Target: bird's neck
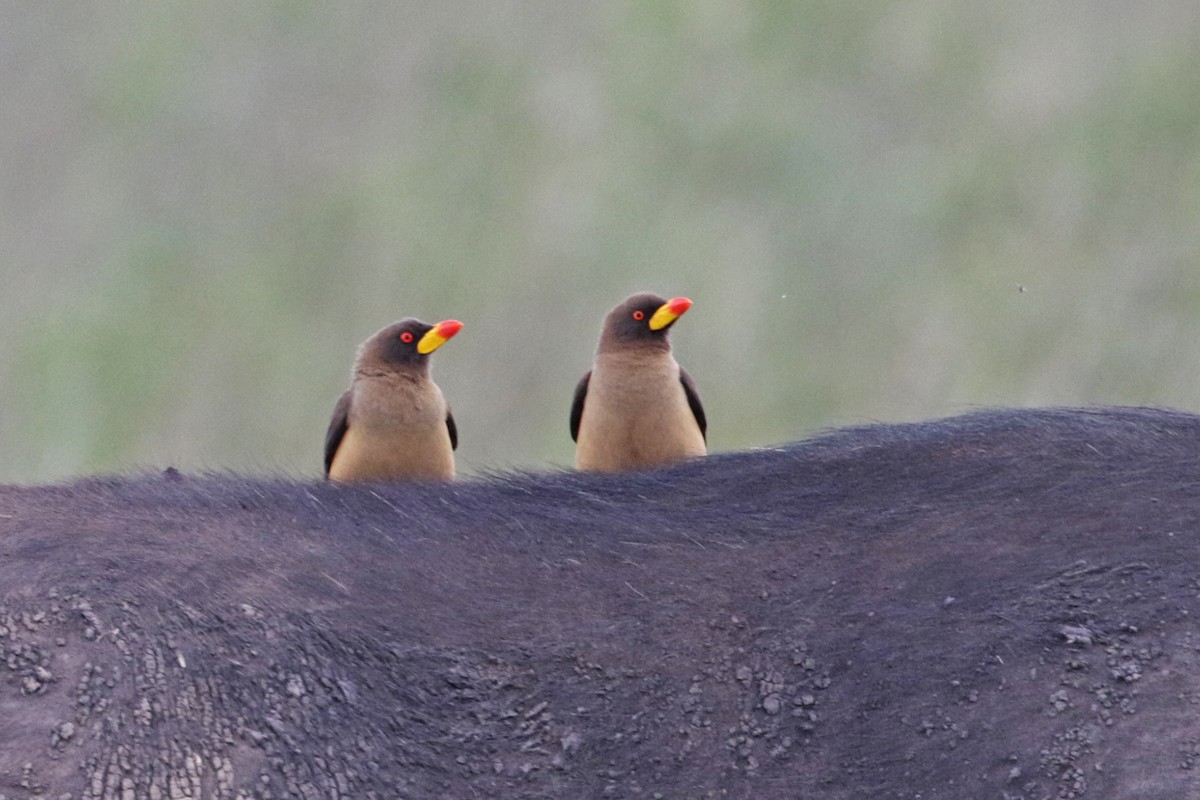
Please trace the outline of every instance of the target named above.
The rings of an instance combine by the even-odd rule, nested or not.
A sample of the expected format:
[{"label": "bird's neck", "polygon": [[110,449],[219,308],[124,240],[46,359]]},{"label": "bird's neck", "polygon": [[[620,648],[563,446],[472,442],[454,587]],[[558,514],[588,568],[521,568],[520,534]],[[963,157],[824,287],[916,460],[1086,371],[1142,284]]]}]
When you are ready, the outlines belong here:
[{"label": "bird's neck", "polygon": [[428,364],[414,364],[401,367],[394,367],[376,364],[360,364],[355,367],[354,378],[384,379],[396,381],[417,382],[429,379],[429,369]]},{"label": "bird's neck", "polygon": [[633,348],[598,350],[595,359],[595,366],[602,368],[613,368],[626,371],[658,370],[664,368],[671,368],[676,363],[669,348],[640,348]]},{"label": "bird's neck", "polygon": [[671,352],[670,344],[665,336],[652,339],[625,340],[606,337],[602,338],[597,349],[597,356],[616,355],[650,359],[655,358],[669,357]]}]

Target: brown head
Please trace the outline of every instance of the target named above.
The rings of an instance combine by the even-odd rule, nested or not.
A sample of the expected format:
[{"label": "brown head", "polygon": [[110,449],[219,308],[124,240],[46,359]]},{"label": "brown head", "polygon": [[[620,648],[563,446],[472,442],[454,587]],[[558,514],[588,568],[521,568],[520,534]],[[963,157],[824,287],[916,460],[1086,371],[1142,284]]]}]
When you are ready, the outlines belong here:
[{"label": "brown head", "polygon": [[428,356],[451,338],[464,326],[458,320],[445,320],[432,325],[410,318],[394,323],[380,330],[360,345],[355,362],[354,373],[409,372],[425,375],[429,372]]},{"label": "brown head", "polygon": [[668,331],[677,319],[691,307],[692,301],[685,297],[678,297],[668,300],[651,293],[639,293],[628,298],[609,313],[605,320],[600,339],[598,351],[602,352],[634,348],[641,349],[645,348],[669,350]]}]

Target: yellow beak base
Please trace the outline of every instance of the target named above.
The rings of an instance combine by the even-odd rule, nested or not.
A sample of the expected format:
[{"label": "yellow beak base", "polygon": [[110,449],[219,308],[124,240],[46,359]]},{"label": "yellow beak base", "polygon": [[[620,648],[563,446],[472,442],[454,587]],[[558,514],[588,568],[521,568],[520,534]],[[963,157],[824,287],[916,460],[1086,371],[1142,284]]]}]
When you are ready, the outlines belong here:
[{"label": "yellow beak base", "polygon": [[659,307],[651,317],[647,326],[652,330],[660,330],[671,324],[690,308],[692,302],[686,297],[676,297]]},{"label": "yellow beak base", "polygon": [[444,344],[462,328],[462,323],[455,320],[446,320],[438,323],[423,335],[417,344],[417,352],[424,355],[432,353]]}]

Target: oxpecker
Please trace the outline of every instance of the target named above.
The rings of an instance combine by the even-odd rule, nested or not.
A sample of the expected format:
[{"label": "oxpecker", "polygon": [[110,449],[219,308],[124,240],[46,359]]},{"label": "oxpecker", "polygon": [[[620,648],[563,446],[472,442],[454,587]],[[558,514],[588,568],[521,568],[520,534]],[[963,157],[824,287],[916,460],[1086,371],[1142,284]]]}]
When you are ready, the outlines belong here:
[{"label": "oxpecker", "polygon": [[576,469],[592,471],[617,471],[646,469],[706,454],[706,417],[693,380],[672,356],[667,334],[674,323],[693,304],[685,296],[666,300],[654,294],[642,293],[629,298],[606,315],[592,368],[576,386],[570,417],[570,432],[576,443]]},{"label": "oxpecker", "polygon": [[457,446],[457,430],[450,408],[438,386],[430,378],[429,355],[462,329],[462,322],[447,319],[432,326],[415,319],[405,319],[383,328],[360,345],[354,363],[350,388],[338,400],[326,434],[324,457],[326,478],[338,481],[445,480],[455,477],[454,451]]}]

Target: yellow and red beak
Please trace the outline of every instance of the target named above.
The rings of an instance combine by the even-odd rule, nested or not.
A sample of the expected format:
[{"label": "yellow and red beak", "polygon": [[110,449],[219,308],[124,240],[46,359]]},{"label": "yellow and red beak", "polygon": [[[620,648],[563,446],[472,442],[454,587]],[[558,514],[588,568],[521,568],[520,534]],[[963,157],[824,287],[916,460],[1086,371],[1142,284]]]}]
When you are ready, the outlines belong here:
[{"label": "yellow and red beak", "polygon": [[657,309],[648,322],[649,329],[657,331],[665,328],[685,313],[692,306],[692,301],[685,297],[675,297]]},{"label": "yellow and red beak", "polygon": [[417,352],[424,355],[432,353],[460,331],[463,326],[462,322],[455,320],[445,320],[436,324],[424,334],[417,344]]}]

